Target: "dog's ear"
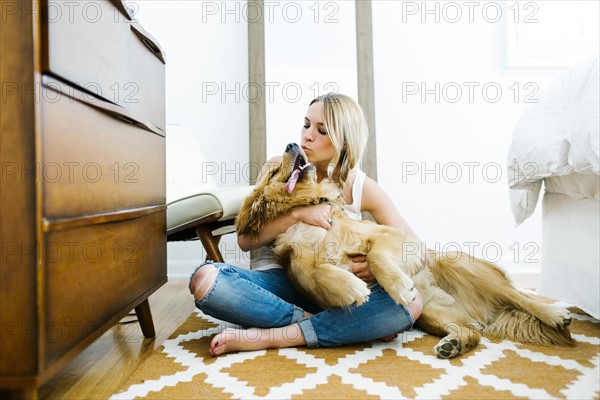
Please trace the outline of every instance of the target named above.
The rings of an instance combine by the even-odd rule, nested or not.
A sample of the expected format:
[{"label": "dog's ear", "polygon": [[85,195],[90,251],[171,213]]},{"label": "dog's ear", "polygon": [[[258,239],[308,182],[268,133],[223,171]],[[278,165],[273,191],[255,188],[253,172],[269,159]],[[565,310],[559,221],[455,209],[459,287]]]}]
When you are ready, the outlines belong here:
[{"label": "dog's ear", "polygon": [[259,231],[266,222],[267,212],[267,202],[263,195],[265,188],[273,177],[279,170],[279,166],[268,171],[257,183],[254,189],[248,197],[244,201],[236,218],[236,231],[238,235],[245,234],[249,234],[253,242],[257,242]]},{"label": "dog's ear", "polygon": [[257,193],[253,192],[250,196],[246,198],[236,219],[236,229],[238,236],[244,234],[249,234],[252,242],[256,242],[261,228],[266,221],[263,220],[265,214],[264,210],[265,206],[264,202],[260,201]]},{"label": "dog's ear", "polygon": [[256,189],[254,189],[249,196],[245,198],[243,202],[239,212],[236,218],[236,231],[238,235],[245,234],[252,230],[250,223],[253,219],[253,210],[252,206],[255,201],[257,197]]},{"label": "dog's ear", "polygon": [[328,182],[323,182],[318,185],[319,191],[319,197],[328,199],[331,203],[342,201],[343,202],[342,192],[340,187],[336,184]]}]

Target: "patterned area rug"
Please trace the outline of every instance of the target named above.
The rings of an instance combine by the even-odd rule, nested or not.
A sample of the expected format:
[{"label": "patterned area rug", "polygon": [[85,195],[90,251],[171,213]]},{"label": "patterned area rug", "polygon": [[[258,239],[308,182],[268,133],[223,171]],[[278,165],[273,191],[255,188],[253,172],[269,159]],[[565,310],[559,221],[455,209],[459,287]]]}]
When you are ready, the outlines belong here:
[{"label": "patterned area rug", "polygon": [[388,343],[375,342],[332,349],[316,349],[300,348],[237,353],[214,358],[208,352],[210,340],[218,332],[229,325],[197,312],[193,313],[160,348],[141,365],[112,399],[240,399],[257,398],[280,399],[396,399],[404,398],[505,399],[547,399],[556,398],[579,399],[598,399],[600,395],[600,322],[575,309],[570,309],[574,314],[572,333],[577,345],[573,348],[543,347],[521,344],[508,341],[494,342],[484,339],[476,350],[451,361],[438,359],[432,355],[432,348],[439,339],[415,329]]}]

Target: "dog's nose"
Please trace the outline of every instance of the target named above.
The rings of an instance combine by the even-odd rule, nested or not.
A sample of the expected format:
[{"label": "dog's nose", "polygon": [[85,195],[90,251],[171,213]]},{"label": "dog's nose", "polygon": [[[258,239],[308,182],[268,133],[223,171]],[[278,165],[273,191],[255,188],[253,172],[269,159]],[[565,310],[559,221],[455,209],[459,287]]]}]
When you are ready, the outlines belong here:
[{"label": "dog's nose", "polygon": [[295,143],[289,143],[287,146],[285,151],[287,152],[291,151],[295,147],[297,147],[297,144]]}]

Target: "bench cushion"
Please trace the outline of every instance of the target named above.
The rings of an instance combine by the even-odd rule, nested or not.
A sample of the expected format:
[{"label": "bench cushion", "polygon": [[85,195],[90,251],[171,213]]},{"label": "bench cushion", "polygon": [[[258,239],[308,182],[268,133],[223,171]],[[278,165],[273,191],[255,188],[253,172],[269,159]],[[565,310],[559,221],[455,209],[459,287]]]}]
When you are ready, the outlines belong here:
[{"label": "bench cushion", "polygon": [[214,220],[223,221],[234,220],[237,215],[244,200],[250,193],[254,186],[241,186],[239,187],[224,187],[211,189],[176,200],[167,205],[167,232],[174,231],[183,226],[188,226],[196,221],[200,222],[216,214],[223,214]]}]

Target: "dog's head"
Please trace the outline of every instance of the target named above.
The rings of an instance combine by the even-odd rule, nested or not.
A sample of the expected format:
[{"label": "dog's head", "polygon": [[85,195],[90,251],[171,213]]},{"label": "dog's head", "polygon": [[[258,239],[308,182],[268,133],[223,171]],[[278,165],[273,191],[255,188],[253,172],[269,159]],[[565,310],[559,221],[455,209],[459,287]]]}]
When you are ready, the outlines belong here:
[{"label": "dog's head", "polygon": [[333,203],[339,202],[340,193],[339,186],[332,183],[317,182],[315,167],[309,163],[303,150],[295,143],[289,143],[284,152],[281,163],[264,174],[251,193],[244,201],[237,218],[237,234],[250,234],[255,241],[259,231],[265,223],[288,212],[294,207],[305,205],[316,204],[326,201]]}]

